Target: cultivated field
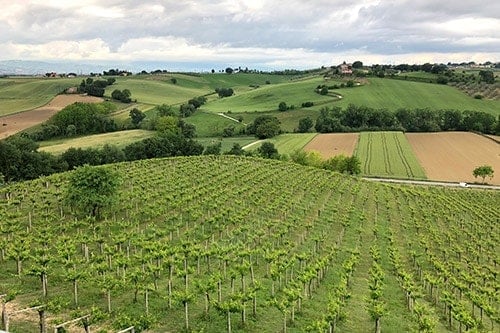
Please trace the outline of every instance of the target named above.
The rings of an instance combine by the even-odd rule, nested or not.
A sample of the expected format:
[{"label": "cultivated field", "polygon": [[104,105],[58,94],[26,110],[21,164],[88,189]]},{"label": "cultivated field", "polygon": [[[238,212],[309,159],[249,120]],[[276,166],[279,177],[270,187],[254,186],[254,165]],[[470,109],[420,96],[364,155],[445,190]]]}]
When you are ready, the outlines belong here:
[{"label": "cultivated field", "polygon": [[400,178],[415,178],[419,179],[426,178],[426,175],[416,158],[405,136],[402,132],[362,132],[360,135],[358,145],[356,149],[356,156],[360,159],[362,174],[370,176],[376,176]]},{"label": "cultivated field", "polygon": [[0,121],[1,125],[0,130],[0,139],[2,139],[26,129],[37,125],[49,119],[53,115],[68,105],[78,102],[93,103],[98,103],[103,101],[103,99],[98,97],[77,95],[75,93],[70,95],[56,95],[47,105],[32,110],[0,117]]},{"label": "cultivated field", "polygon": [[481,178],[475,179],[472,175],[473,168],[485,164],[492,166],[495,172],[495,177],[492,179],[486,179],[488,183],[500,185],[500,145],[492,140],[476,134],[460,132],[444,132],[440,133],[407,133],[406,135],[417,157],[425,171],[429,179],[450,181],[475,182],[480,182]]},{"label": "cultivated field", "polygon": [[468,110],[481,111],[490,113],[496,116],[500,115],[500,102],[491,100],[478,100],[450,86],[436,84],[377,78],[369,78],[367,84],[359,87],[334,90],[345,97],[336,104],[340,106],[345,107],[351,104],[368,106],[374,108],[382,108],[395,111],[399,108],[408,108],[412,109],[421,108],[428,108],[432,110],[445,109]]},{"label": "cultivated field", "polygon": [[[492,191],[384,185],[287,162],[227,156],[202,156],[139,161],[106,166],[119,173],[122,180],[118,200],[112,209],[104,211],[105,219],[101,221],[80,217],[66,205],[64,198],[69,173],[1,187],[0,224],[0,295],[8,294],[7,310],[48,304],[44,312],[49,332],[53,332],[55,324],[87,314],[91,315],[91,332],[115,332],[133,325],[150,333],[181,332],[185,331],[214,333],[233,332],[326,332],[330,326],[337,332],[374,333],[375,321],[379,322],[383,332],[458,332],[467,326],[477,332],[499,332],[498,271],[499,238],[500,192]],[[39,332],[37,311],[31,316],[11,316],[9,331],[15,333]]]},{"label": "cultivated field", "polygon": [[214,100],[203,106],[203,110],[208,110],[214,112],[251,112],[278,111],[278,104],[283,101],[289,106],[294,105],[296,109],[301,108],[302,103],[310,101],[317,105],[322,105],[337,100],[331,96],[323,96],[316,93],[315,89],[318,85],[326,83],[322,78],[314,77],[313,78],[270,85],[264,85],[252,90],[241,92],[236,91],[234,96]]},{"label": "cultivated field", "polygon": [[[297,150],[302,149],[318,134],[315,133],[298,133],[294,134],[283,134],[263,141],[268,141],[274,144],[280,154],[291,154]],[[250,149],[254,149],[259,147],[259,145],[255,145]]]},{"label": "cultivated field", "polygon": [[155,131],[138,130],[132,130],[122,131],[100,134],[93,135],[77,138],[58,140],[44,141],[40,142],[40,146],[39,151],[43,151],[58,155],[70,148],[101,148],[106,144],[115,145],[122,148],[131,143],[151,137],[155,134]]},{"label": "cultivated field", "polygon": [[31,110],[46,104],[58,94],[62,93],[67,88],[78,85],[81,81],[81,78],[72,78],[68,79],[50,78],[0,78],[0,116],[3,116],[23,111]]},{"label": "cultivated field", "polygon": [[327,159],[334,156],[339,155],[352,156],[356,148],[358,140],[359,134],[357,133],[332,133],[330,134],[319,134],[314,137],[304,148],[304,150],[309,151],[315,151],[319,152],[324,159]]}]

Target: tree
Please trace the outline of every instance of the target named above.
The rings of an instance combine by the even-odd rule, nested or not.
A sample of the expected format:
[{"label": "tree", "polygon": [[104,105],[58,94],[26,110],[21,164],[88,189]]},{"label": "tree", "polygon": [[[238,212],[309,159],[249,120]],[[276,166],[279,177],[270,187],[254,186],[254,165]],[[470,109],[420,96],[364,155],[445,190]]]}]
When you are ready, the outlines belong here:
[{"label": "tree", "polygon": [[179,112],[180,116],[185,118],[190,116],[195,112],[196,108],[194,105],[190,104],[182,104],[181,106],[180,104]]},{"label": "tree", "polygon": [[130,111],[129,115],[134,126],[138,127],[141,122],[146,116],[143,112],[136,108],[134,108]]},{"label": "tree", "polygon": [[273,143],[269,142],[265,142],[257,149],[258,155],[264,158],[275,159],[279,157],[279,154]]},{"label": "tree", "polygon": [[280,126],[280,122],[277,117],[266,115],[264,116],[260,116],[255,119],[254,122],[247,127],[247,133],[256,135],[260,139],[264,139],[273,137],[279,134],[281,130]]},{"label": "tree", "polygon": [[485,183],[485,178],[488,177],[491,179],[493,178],[494,172],[493,168],[491,166],[487,165],[483,165],[478,167],[473,170],[473,175],[476,179],[478,176],[482,178],[482,182]]},{"label": "tree", "polygon": [[152,109],[156,112],[159,117],[164,116],[174,116],[177,114],[173,110],[171,106],[164,104],[154,107],[156,108]]},{"label": "tree", "polygon": [[66,136],[71,137],[76,135],[76,130],[77,130],[75,125],[73,124],[71,124],[66,127]]},{"label": "tree", "polygon": [[225,70],[226,73],[228,74],[232,74],[233,73],[233,69],[231,67],[227,67]]},{"label": "tree", "polygon": [[130,97],[131,95],[131,94],[130,90],[126,89],[125,89],[122,91],[116,89],[112,92],[111,96],[113,99],[118,100],[124,103],[129,103],[132,101]]},{"label": "tree", "polygon": [[66,193],[66,199],[70,206],[84,214],[99,219],[101,218],[102,210],[107,207],[111,206],[114,202],[117,196],[118,187],[120,183],[120,178],[117,173],[108,168],[102,167],[93,167],[86,165],[77,169],[70,175],[69,184]]},{"label": "tree", "polygon": [[285,111],[287,110],[287,106],[285,101],[284,103],[283,101],[279,103],[278,108],[279,111]]},{"label": "tree", "polygon": [[242,148],[240,144],[238,143],[233,143],[233,144],[232,148],[225,154],[232,155],[243,155],[245,152]]},{"label": "tree", "polygon": [[490,84],[493,84],[495,81],[495,79],[493,71],[489,70],[481,70],[479,73],[480,81],[483,82]]},{"label": "tree", "polygon": [[352,68],[359,69],[363,67],[363,63],[360,61],[354,61],[352,64]]},{"label": "tree", "polygon": [[229,125],[223,129],[222,136],[225,137],[230,137],[234,136],[235,130],[235,126],[231,125]]},{"label": "tree", "polygon": [[204,151],[203,154],[206,155],[220,155],[221,151],[221,142],[219,142],[207,146]]},{"label": "tree", "polygon": [[171,78],[171,81],[174,85],[177,84],[177,79],[175,78]]},{"label": "tree", "polygon": [[232,96],[234,93],[233,89],[231,88],[216,88],[215,91],[218,95],[220,98]]},{"label": "tree", "polygon": [[304,117],[306,118],[301,118],[298,125],[297,132],[302,133],[306,133],[310,131],[314,124],[312,119],[309,117]]},{"label": "tree", "polygon": [[169,133],[176,134],[178,131],[178,120],[176,117],[172,116],[160,116],[160,117],[156,119],[155,126],[154,125],[155,130],[161,133]]}]

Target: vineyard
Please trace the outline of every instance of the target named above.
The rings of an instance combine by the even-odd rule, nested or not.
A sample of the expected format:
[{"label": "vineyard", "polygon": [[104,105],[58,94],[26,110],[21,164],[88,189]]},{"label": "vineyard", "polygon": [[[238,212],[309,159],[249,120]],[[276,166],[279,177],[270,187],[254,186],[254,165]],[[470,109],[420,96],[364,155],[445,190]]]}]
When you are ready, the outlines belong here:
[{"label": "vineyard", "polygon": [[362,164],[362,173],[374,176],[385,176],[407,178],[426,178],[424,171],[418,162],[405,136],[402,132],[362,132],[360,135],[356,153]]},{"label": "vineyard", "polygon": [[[8,317],[10,332],[39,332],[39,319],[51,332],[57,324],[77,318],[78,333],[90,326],[93,332],[116,332],[131,326],[150,332],[461,332],[474,329],[478,332],[498,332],[500,328],[498,264],[499,245],[500,192],[490,191],[383,185],[286,162],[229,156],[205,156],[150,160],[106,166],[117,171],[121,176],[120,201],[113,209],[106,212],[102,221],[78,218],[63,200],[69,174],[58,174],[38,180],[5,186],[0,189],[0,300],[4,305],[3,328]],[[35,305],[34,316],[17,316],[16,311]]]}]

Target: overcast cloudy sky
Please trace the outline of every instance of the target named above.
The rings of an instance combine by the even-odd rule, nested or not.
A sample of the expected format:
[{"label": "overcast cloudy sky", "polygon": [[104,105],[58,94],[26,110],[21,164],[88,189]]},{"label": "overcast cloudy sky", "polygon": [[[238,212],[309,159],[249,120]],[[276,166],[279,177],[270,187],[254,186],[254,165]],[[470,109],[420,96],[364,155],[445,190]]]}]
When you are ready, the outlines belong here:
[{"label": "overcast cloudy sky", "polygon": [[392,1],[360,0],[356,1],[342,0],[118,0],[0,0],[0,60],[44,60],[67,61],[75,60],[91,63],[102,61],[115,61],[121,63],[136,61],[156,61],[166,63],[223,64],[253,68],[308,68],[362,60],[365,64],[382,63],[422,63],[427,62],[500,61],[500,0],[467,1],[431,0]]}]

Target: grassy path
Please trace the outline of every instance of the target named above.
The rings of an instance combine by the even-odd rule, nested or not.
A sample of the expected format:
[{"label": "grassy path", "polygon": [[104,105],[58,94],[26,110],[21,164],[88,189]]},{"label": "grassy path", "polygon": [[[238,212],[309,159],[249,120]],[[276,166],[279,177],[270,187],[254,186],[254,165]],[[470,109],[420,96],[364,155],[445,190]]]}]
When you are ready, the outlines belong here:
[{"label": "grassy path", "polygon": [[[360,258],[359,262],[356,266],[350,281],[351,289],[351,297],[348,301],[344,312],[348,314],[345,322],[339,325],[339,332],[357,332],[361,333],[370,332],[374,326],[370,317],[366,309],[366,299],[369,297],[368,292],[368,272],[371,265],[371,258],[368,247],[362,244],[371,244],[374,238],[372,230],[373,222],[371,219],[365,219],[363,224],[357,231],[359,232],[358,237],[360,245]],[[366,211],[374,208],[371,205],[364,208],[364,215],[371,216]]]}]

